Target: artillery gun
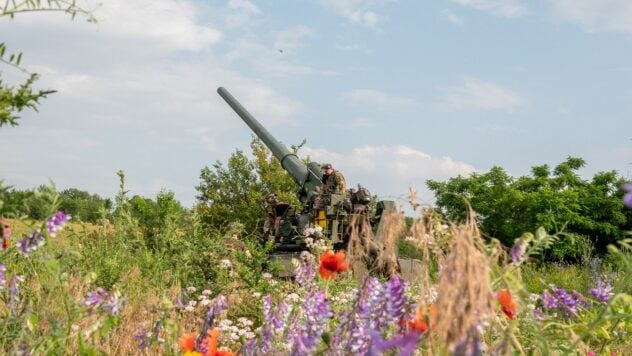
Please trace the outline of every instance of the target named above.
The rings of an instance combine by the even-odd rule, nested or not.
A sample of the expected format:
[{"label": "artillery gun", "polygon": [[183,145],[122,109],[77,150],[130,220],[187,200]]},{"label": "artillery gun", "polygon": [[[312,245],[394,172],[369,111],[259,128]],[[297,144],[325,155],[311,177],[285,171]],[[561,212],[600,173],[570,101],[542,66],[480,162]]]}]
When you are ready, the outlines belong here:
[{"label": "artillery gun", "polygon": [[[324,237],[332,242],[335,249],[347,249],[351,234],[354,230],[354,225],[368,223],[374,231],[379,231],[378,226],[384,213],[395,206],[394,201],[378,201],[373,216],[369,216],[371,195],[367,189],[359,186],[357,190],[351,189],[343,194],[320,194],[323,187],[321,165],[316,162],[305,163],[273,136],[223,87],[219,87],[217,92],[241,118],[259,138],[279,161],[283,169],[289,173],[298,185],[297,196],[302,205],[302,209],[298,211],[293,219],[293,228],[284,230],[287,235],[283,242],[276,245],[274,257],[282,263],[289,261],[288,256],[307,249],[304,234],[307,228],[320,226]],[[362,241],[369,246],[370,255],[376,255],[380,251],[378,234],[373,241]]]}]

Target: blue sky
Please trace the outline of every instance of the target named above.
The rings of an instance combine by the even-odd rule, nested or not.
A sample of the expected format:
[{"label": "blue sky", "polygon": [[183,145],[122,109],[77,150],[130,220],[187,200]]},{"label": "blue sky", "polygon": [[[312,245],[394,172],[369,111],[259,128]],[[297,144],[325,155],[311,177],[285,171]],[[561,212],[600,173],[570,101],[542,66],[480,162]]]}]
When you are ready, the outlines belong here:
[{"label": "blue sky", "polygon": [[[248,150],[251,132],[214,91],[223,85],[279,139],[289,145],[308,140],[301,153],[319,161],[331,162],[346,175],[349,186],[360,183],[382,197],[403,198],[411,185],[424,203],[434,200],[423,184],[428,179],[443,179],[500,166],[516,176],[528,174],[530,167],[546,163],[553,166],[570,156],[583,157],[588,164],[580,173],[588,179],[597,171],[613,170],[630,179],[632,166],[632,2],[625,0],[552,0],[548,1],[492,0],[402,1],[385,0],[205,1],[181,0],[110,0],[95,8],[96,25],[59,14],[22,14],[14,19],[0,18],[0,39],[13,51],[24,51],[23,66],[42,75],[39,86],[59,91],[42,102],[39,113],[24,112],[18,128],[3,128],[0,134],[0,177],[8,184],[25,189],[53,180],[59,188],[75,187],[111,197],[118,189],[116,171],[125,170],[131,193],[153,197],[162,188],[174,191],[178,199],[191,206],[201,167],[225,160],[237,149]],[[17,84],[24,74],[2,66],[2,79]],[[93,2],[82,2],[93,9]]]}]

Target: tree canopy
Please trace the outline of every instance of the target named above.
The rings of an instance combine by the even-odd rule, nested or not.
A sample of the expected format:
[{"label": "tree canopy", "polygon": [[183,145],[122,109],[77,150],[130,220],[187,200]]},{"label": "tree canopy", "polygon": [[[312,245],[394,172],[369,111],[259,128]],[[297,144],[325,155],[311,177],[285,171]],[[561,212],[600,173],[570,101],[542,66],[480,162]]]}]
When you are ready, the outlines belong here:
[{"label": "tree canopy", "polygon": [[582,179],[576,172],[586,164],[582,158],[570,157],[552,169],[547,164],[533,167],[530,175],[516,178],[511,176],[502,168],[494,167],[484,173],[474,173],[467,177],[459,176],[444,182],[429,180],[426,185],[436,194],[436,203],[441,212],[449,219],[462,222],[468,212],[467,205],[469,203],[477,215],[483,232],[509,246],[524,232],[532,231],[541,226],[550,231],[564,231],[568,236],[577,238],[562,243],[567,245],[557,247],[568,250],[558,257],[573,257],[573,249],[579,246],[568,246],[576,241],[589,240],[599,252],[603,252],[608,244],[623,238],[624,232],[632,227],[632,215],[623,205],[621,187],[625,181],[614,171],[596,173],[590,181]]},{"label": "tree canopy", "polygon": [[262,219],[265,211],[265,198],[267,194],[274,193],[283,201],[293,204],[299,204],[295,194],[298,187],[291,176],[283,169],[278,161],[258,138],[253,138],[250,145],[253,157],[249,158],[242,150],[236,150],[229,159],[225,167],[219,160],[210,167],[204,167],[200,174],[201,183],[196,188],[199,193],[197,197],[198,203],[195,209],[204,224],[210,228],[224,230],[230,223],[237,222],[244,224],[246,231],[254,232]]}]

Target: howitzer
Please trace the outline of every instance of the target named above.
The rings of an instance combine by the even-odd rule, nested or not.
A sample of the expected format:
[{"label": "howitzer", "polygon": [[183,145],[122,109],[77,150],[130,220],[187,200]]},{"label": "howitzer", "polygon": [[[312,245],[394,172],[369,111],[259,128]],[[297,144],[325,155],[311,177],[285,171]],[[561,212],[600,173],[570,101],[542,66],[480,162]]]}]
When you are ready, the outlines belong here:
[{"label": "howitzer", "polygon": [[[352,229],[352,225],[359,221],[367,222],[376,231],[383,212],[394,207],[394,203],[390,201],[381,201],[377,203],[377,208],[373,217],[369,217],[370,193],[366,189],[359,186],[357,190],[352,189],[341,194],[320,194],[323,186],[321,167],[319,163],[313,162],[306,164],[273,136],[224,88],[220,86],[218,93],[253,131],[279,161],[281,165],[293,178],[299,186],[297,195],[302,204],[303,208],[296,219],[295,235],[276,247],[278,251],[293,251],[305,249],[305,244],[302,237],[305,229],[311,226],[322,226],[324,237],[329,239],[333,242],[336,249],[347,249],[351,232],[359,229]],[[370,245],[370,254],[375,255],[380,251],[377,241],[364,241],[363,244]]]}]

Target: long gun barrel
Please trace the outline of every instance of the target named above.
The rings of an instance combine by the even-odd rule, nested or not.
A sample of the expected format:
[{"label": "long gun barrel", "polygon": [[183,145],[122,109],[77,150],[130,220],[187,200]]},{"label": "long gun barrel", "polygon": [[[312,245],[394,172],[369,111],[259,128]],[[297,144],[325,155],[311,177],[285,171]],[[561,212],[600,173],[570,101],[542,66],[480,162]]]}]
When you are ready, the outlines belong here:
[{"label": "long gun barrel", "polygon": [[305,204],[311,198],[322,185],[322,183],[319,175],[320,169],[317,163],[312,163],[308,166],[303,163],[299,158],[284,145],[273,136],[223,87],[218,87],[217,92],[263,142],[280,162],[282,167],[291,175],[301,188],[300,197]]}]

